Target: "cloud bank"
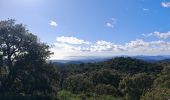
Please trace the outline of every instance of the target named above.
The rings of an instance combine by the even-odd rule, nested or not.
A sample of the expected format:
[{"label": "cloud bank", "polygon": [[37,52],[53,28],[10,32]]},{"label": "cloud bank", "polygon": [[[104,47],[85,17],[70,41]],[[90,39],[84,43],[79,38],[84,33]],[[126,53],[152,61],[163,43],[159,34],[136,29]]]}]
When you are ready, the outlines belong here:
[{"label": "cloud bank", "polygon": [[75,37],[68,37],[62,36],[56,38],[56,42],[54,43],[54,47],[50,50],[55,53],[54,54],[52,58],[53,59],[58,59],[62,57],[73,56],[105,56],[124,55],[153,55],[166,54],[170,53],[170,42],[167,42],[162,40],[152,41],[148,42],[141,39],[137,39],[123,44],[116,44],[108,41],[100,40],[99,40],[95,42],[90,42],[85,40],[79,39]]}]

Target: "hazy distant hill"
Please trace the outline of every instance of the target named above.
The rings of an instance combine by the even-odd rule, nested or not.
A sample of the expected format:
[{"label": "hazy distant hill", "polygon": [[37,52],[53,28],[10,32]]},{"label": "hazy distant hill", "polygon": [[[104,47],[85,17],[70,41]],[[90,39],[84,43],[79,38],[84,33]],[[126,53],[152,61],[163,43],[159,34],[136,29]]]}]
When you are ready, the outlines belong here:
[{"label": "hazy distant hill", "polygon": [[157,56],[136,56],[132,57],[137,59],[146,61],[151,62],[155,62],[165,60],[170,60],[170,56],[168,55],[162,56],[164,55],[161,55]]},{"label": "hazy distant hill", "polygon": [[[75,64],[88,63],[92,63],[104,61],[117,57],[119,56],[115,56],[113,57],[87,57],[79,59],[75,59],[71,60],[72,59],[68,60],[50,60],[50,62],[60,65],[67,64]],[[150,62],[154,62],[166,60],[166,61],[169,60],[170,60],[170,56],[169,55],[165,55],[164,57],[164,55],[154,56],[148,56],[141,55],[137,56],[120,56],[123,57],[129,57],[145,61]]]},{"label": "hazy distant hill", "polygon": [[86,57],[86,58],[81,59],[83,58],[79,59],[75,59],[65,60],[51,60],[49,61],[53,63],[64,64],[74,64],[87,63],[92,63],[104,61],[108,60],[112,58],[115,58],[113,57],[92,57],[94,58],[88,57],[90,58]]}]

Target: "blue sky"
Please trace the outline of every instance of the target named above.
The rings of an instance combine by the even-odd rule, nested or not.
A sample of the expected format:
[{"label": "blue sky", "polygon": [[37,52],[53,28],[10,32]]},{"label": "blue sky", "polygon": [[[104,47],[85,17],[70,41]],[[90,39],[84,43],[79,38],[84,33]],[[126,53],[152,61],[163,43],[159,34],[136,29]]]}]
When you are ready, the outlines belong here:
[{"label": "blue sky", "polygon": [[170,0],[0,0],[0,20],[4,20],[8,18],[12,18],[17,20],[17,23],[21,23],[25,24],[30,31],[35,34],[44,42],[49,44],[54,46],[50,49],[55,53],[52,58],[55,59],[66,59],[71,56],[102,56],[125,55],[166,55],[170,53],[170,16]]}]

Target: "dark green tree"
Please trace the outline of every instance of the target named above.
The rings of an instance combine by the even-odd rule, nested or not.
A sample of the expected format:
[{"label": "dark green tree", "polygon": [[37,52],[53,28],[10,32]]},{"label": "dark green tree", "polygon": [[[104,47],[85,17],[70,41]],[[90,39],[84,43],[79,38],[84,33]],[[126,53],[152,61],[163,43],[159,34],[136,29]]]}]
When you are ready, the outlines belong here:
[{"label": "dark green tree", "polygon": [[9,19],[4,21],[0,21],[0,67],[6,69],[6,76],[5,80],[1,82],[0,92],[2,93],[6,93],[10,94],[11,93],[17,95],[15,94],[30,95],[39,95],[43,94],[43,95],[55,93],[57,92],[58,84],[58,74],[56,70],[53,66],[46,63],[46,59],[50,56],[51,52],[49,50],[49,46],[44,43],[41,43],[37,37],[37,36],[29,32],[23,24],[16,24],[15,20],[11,19]]},{"label": "dark green tree", "polygon": [[73,75],[68,77],[68,78],[65,79],[64,85],[64,89],[68,90],[74,93],[83,92],[90,92],[88,91],[92,90],[93,82],[92,84],[92,80],[91,82],[90,80],[86,75],[82,74],[76,74],[78,75]]},{"label": "dark green tree", "polygon": [[157,78],[154,82],[154,84],[153,84],[155,88],[169,88],[170,90],[170,66],[165,66],[161,73],[159,74]]},{"label": "dark green tree", "polygon": [[119,83],[121,79],[121,75],[122,76],[120,72],[112,69],[100,69],[100,70],[92,72],[91,75],[94,85],[101,84],[109,84],[115,86],[113,87],[118,87]]},{"label": "dark green tree", "polygon": [[27,57],[31,57],[33,59],[39,59],[43,60],[47,58],[49,56],[50,52],[48,49],[49,49],[49,46],[45,44],[40,42],[34,34],[30,33],[29,32],[23,24],[16,24],[15,21],[16,20],[10,19],[4,21],[0,21],[0,57],[4,60],[0,62],[3,63],[3,66],[7,66],[8,70],[9,68],[9,73],[15,65],[15,64],[18,60],[23,59],[27,56]]},{"label": "dark green tree", "polygon": [[143,95],[145,96],[141,96],[141,99],[139,100],[169,100],[170,98],[170,89],[166,88],[156,88],[158,89],[154,89],[150,90]]},{"label": "dark green tree", "polygon": [[100,84],[96,85],[94,90],[96,94],[102,95],[106,94],[104,95],[109,95],[118,96],[119,95],[118,91],[119,92],[114,86],[107,84],[108,85],[104,84]]},{"label": "dark green tree", "polygon": [[154,79],[153,76],[145,74],[146,73],[140,73],[138,74],[137,74],[133,76],[132,77],[128,76],[121,81],[120,84],[120,90],[121,90],[123,94],[125,94],[127,100],[139,100],[140,96],[148,89],[151,88],[152,84]]}]

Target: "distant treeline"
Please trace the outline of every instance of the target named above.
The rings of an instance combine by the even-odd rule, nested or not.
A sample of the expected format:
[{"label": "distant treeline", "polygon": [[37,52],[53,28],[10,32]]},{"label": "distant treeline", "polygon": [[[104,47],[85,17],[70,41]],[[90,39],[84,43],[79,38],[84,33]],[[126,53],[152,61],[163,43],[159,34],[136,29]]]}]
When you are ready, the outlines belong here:
[{"label": "distant treeline", "polygon": [[9,20],[0,21],[0,100],[170,100],[170,61],[157,62],[151,63],[127,57],[120,57],[101,62],[91,63],[72,64],[60,65],[53,63],[47,63],[47,58],[52,54],[49,50],[49,46],[45,43],[41,43],[36,36],[28,31],[24,25],[15,23],[15,20],[11,19],[7,19]]}]

